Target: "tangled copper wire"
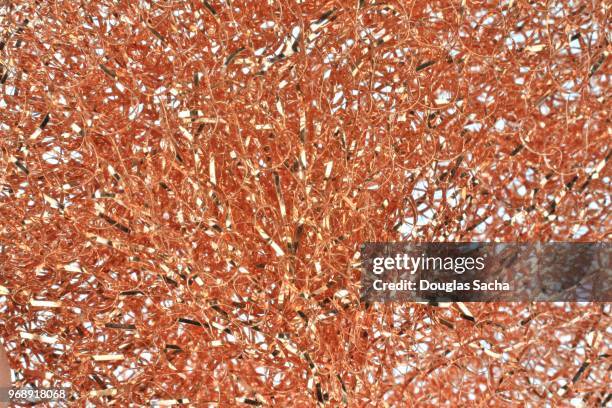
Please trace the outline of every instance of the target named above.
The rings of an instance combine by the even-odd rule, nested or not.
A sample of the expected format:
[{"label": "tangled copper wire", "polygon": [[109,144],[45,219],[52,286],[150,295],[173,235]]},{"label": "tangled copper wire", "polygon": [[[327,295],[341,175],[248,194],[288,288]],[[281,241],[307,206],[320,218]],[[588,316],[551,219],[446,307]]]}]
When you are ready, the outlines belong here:
[{"label": "tangled copper wire", "polygon": [[148,405],[225,406],[604,406],[612,400],[609,387],[610,305],[605,303],[480,303],[439,307],[412,303],[363,305],[359,300],[359,247],[365,241],[607,241],[610,233],[609,4],[603,1],[283,1],[5,1],[0,4],[0,311],[0,330],[18,385],[69,386],[72,396],[60,406],[143,406]]}]

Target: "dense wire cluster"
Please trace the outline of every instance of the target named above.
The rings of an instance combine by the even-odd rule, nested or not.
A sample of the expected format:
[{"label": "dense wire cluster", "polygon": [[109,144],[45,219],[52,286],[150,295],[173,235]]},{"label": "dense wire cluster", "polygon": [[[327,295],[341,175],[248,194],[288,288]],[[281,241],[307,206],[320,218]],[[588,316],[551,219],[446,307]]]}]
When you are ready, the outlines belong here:
[{"label": "dense wire cluster", "polygon": [[359,302],[360,246],[365,241],[504,241],[508,242],[607,241],[610,233],[609,6],[605,1],[249,1],[228,0],[154,1],[4,1],[0,5],[0,331],[19,385],[65,385],[72,389],[68,404],[107,406],[182,404],[186,406],[545,406],[603,406],[609,402],[610,304],[591,303],[373,304]]}]

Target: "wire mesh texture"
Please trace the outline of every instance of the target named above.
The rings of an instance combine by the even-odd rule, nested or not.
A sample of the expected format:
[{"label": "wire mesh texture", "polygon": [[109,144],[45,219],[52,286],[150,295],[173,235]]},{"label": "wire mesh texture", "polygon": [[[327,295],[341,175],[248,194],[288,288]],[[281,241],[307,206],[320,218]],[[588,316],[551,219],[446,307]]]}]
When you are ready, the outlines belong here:
[{"label": "wire mesh texture", "polygon": [[473,303],[436,306],[410,303],[364,305],[359,299],[360,246],[364,241],[465,242],[609,241],[610,159],[610,4],[605,1],[306,1],[191,0],[187,1],[18,1],[0,1],[0,331],[18,386],[69,386],[72,394],[58,406],[389,406],[607,406],[610,402],[610,303]]}]

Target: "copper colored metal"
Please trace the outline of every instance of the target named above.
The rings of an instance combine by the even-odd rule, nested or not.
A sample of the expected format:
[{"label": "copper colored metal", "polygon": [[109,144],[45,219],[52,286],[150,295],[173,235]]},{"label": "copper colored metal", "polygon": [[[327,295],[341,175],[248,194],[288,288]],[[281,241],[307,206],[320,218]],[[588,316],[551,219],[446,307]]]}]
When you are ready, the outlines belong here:
[{"label": "copper colored metal", "polygon": [[608,241],[610,232],[609,5],[602,1],[281,1],[142,1],[19,1],[0,4],[0,332],[19,385],[70,385],[74,394],[68,405],[139,406],[162,400],[193,406],[531,406],[604,405],[609,403],[610,304],[454,304],[443,308],[409,303],[365,305],[359,301],[359,247],[363,241]]}]

